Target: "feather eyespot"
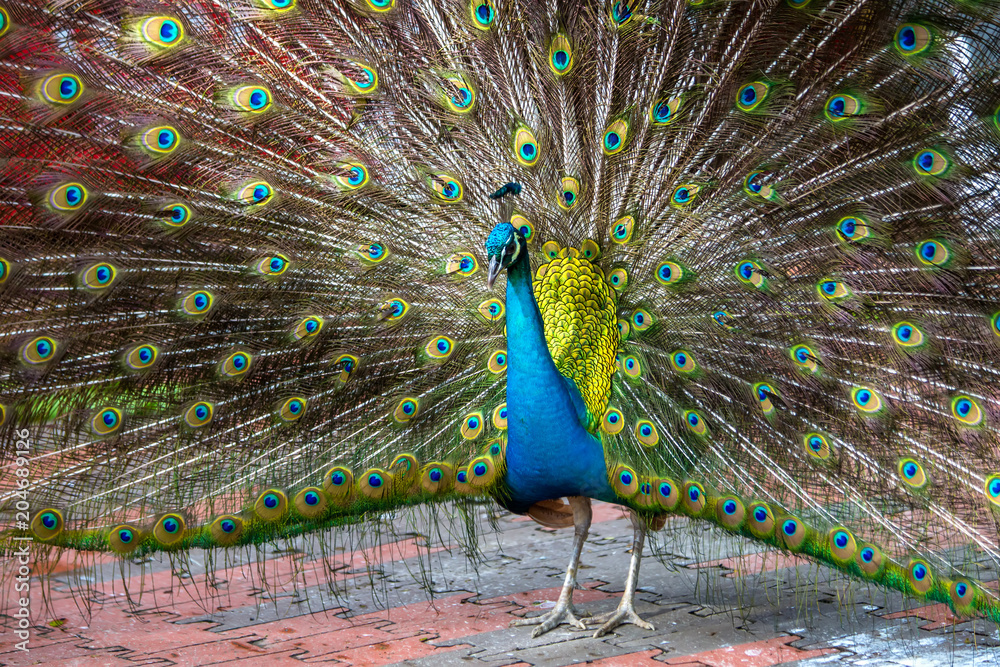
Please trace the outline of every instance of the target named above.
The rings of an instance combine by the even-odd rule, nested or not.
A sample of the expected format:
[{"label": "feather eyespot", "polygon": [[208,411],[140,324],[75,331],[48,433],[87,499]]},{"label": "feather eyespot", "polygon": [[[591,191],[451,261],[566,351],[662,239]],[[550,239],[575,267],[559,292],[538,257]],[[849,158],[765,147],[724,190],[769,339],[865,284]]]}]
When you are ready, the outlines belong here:
[{"label": "feather eyespot", "polygon": [[272,97],[270,91],[265,87],[254,85],[244,85],[233,90],[229,98],[233,106],[238,110],[255,114],[262,113],[268,110],[272,103]]},{"label": "feather eyespot", "polygon": [[339,172],[332,178],[343,190],[350,191],[359,189],[369,182],[370,175],[366,166],[357,162],[347,162],[341,164]]},{"label": "feather eyespot", "polygon": [[81,183],[66,183],[51,190],[47,196],[47,201],[50,206],[57,211],[62,212],[72,212],[81,209],[88,200],[89,194],[86,188]]},{"label": "feather eyespot", "polygon": [[437,174],[429,177],[429,183],[432,190],[439,200],[448,203],[455,203],[461,201],[464,195],[463,186],[459,180],[447,174]]},{"label": "feather eyespot", "polygon": [[874,546],[869,544],[864,546],[856,552],[855,562],[866,575],[875,576],[881,571],[883,563],[883,556],[881,550]]},{"label": "feather eyespot", "polygon": [[637,332],[642,332],[648,329],[653,325],[655,320],[649,312],[643,309],[636,309],[632,315],[630,322],[632,329]]},{"label": "feather eyespot", "polygon": [[391,254],[384,244],[377,242],[372,242],[357,246],[356,252],[365,263],[372,264],[378,264],[385,260]]},{"label": "feather eyespot", "polygon": [[523,235],[526,242],[530,243],[534,240],[535,230],[534,225],[523,215],[519,213],[516,213],[511,216],[510,223]]},{"label": "feather eyespot", "polygon": [[286,513],[288,501],[286,494],[280,490],[276,489],[266,489],[258,498],[254,506],[254,513],[261,519],[265,521],[276,521]]},{"label": "feather eyespot", "polygon": [[913,590],[918,594],[924,594],[928,592],[933,584],[933,576],[929,565],[924,560],[915,559],[910,561],[907,570],[907,578]]},{"label": "feather eyespot", "polygon": [[184,413],[184,420],[187,425],[192,428],[199,428],[209,424],[212,420],[214,412],[214,408],[213,404],[204,401],[200,401],[191,405]]},{"label": "feather eyespot", "polygon": [[667,286],[674,285],[681,281],[684,277],[684,269],[677,262],[665,261],[658,265],[655,275],[656,280],[661,284]]},{"label": "feather eyespot", "polygon": [[125,364],[132,370],[138,371],[147,369],[155,363],[159,355],[159,351],[157,347],[149,344],[142,344],[128,350],[125,354]]},{"label": "feather eyespot", "polygon": [[619,244],[628,243],[631,239],[635,224],[635,218],[629,214],[620,218],[611,226],[610,235],[612,242]]},{"label": "feather eyespot", "polygon": [[703,417],[696,411],[689,410],[684,413],[683,418],[686,426],[691,432],[699,436],[705,436],[707,433],[707,425]]},{"label": "feather eyespot", "polygon": [[493,426],[499,430],[507,430],[508,411],[506,403],[502,403],[493,410],[492,417]]},{"label": "feather eyespot", "polygon": [[415,418],[419,411],[419,400],[415,397],[403,397],[397,404],[393,414],[394,419],[399,423],[404,424]]},{"label": "feather eyespot", "polygon": [[91,428],[94,433],[99,436],[104,436],[112,434],[120,429],[122,422],[122,414],[120,410],[112,407],[106,407],[96,411],[91,420]]},{"label": "feather eyespot", "polygon": [[278,12],[283,12],[291,10],[295,8],[297,0],[256,0],[257,4],[263,9]]},{"label": "feather eyespot", "polygon": [[347,65],[351,72],[351,76],[341,73],[340,77],[348,93],[356,95],[366,96],[375,92],[378,88],[379,78],[376,70],[372,67],[364,63],[356,61],[347,61]]},{"label": "feather eyespot", "polygon": [[285,273],[290,263],[286,256],[278,254],[261,259],[257,262],[255,267],[258,273],[264,276],[271,277],[276,277]]},{"label": "feather eyespot", "polygon": [[165,225],[172,228],[180,228],[189,222],[192,216],[192,210],[187,206],[180,203],[176,203],[165,206],[160,210],[163,215],[160,218]]},{"label": "feather eyespot", "polygon": [[852,293],[849,287],[843,282],[833,279],[827,279],[819,282],[816,288],[821,298],[831,302],[837,302],[851,297]]},{"label": "feather eyespot", "polygon": [[745,85],[740,89],[737,95],[737,106],[741,111],[748,112],[754,111],[764,102],[768,95],[770,88],[768,83],[761,81],[756,81]]},{"label": "feather eyespot", "polygon": [[656,427],[651,421],[645,420],[639,420],[635,426],[634,433],[637,440],[646,447],[653,447],[658,444],[659,438]]},{"label": "feather eyespot", "polygon": [[516,129],[513,138],[513,148],[515,157],[520,164],[527,167],[534,166],[539,159],[540,153],[537,141],[532,131],[527,127],[522,125]]},{"label": "feather eyespot", "polygon": [[984,490],[988,501],[996,508],[1000,508],[1000,473],[994,473],[986,479],[984,486]]},{"label": "feather eyespot", "polygon": [[895,324],[891,330],[891,335],[894,343],[906,349],[912,350],[923,346],[927,341],[925,334],[919,326],[907,321],[902,321]]},{"label": "feather eyespot", "polygon": [[464,417],[460,429],[462,438],[468,440],[473,440],[479,437],[482,433],[484,426],[484,421],[482,413],[478,412],[474,412]]},{"label": "feather eyespot", "polygon": [[372,10],[378,12],[386,12],[391,10],[395,5],[395,0],[366,0],[367,6]]},{"label": "feather eyespot", "polygon": [[895,47],[903,56],[910,57],[921,53],[927,50],[933,44],[933,35],[928,27],[915,23],[906,23],[899,26],[894,37],[894,43]]},{"label": "feather eyespot", "polygon": [[621,432],[625,425],[624,416],[621,411],[610,406],[605,412],[601,424],[601,430],[605,433],[611,435],[615,435]]},{"label": "feather eyespot", "polygon": [[141,532],[137,527],[126,524],[114,527],[108,535],[108,546],[115,552],[119,554],[127,554],[135,550],[141,542],[143,537]]},{"label": "feather eyespot", "polygon": [[302,340],[314,337],[319,334],[323,327],[325,321],[321,318],[316,316],[307,316],[297,323],[292,336],[297,340]]},{"label": "feather eyespot", "polygon": [[566,35],[559,33],[552,38],[549,49],[549,65],[551,70],[558,76],[562,76],[568,74],[571,70],[574,64],[573,51],[569,41]]},{"label": "feather eyespot", "polygon": [[9,15],[4,8],[0,7],[0,37],[7,33],[9,29],[11,24]]},{"label": "feather eyespot", "polygon": [[625,465],[618,465],[611,474],[612,487],[619,496],[625,498],[631,498],[637,494],[639,482],[638,477],[633,469]]},{"label": "feather eyespot", "polygon": [[913,167],[917,174],[921,176],[939,176],[948,170],[950,166],[950,161],[944,154],[932,149],[926,149],[917,153],[913,160]]},{"label": "feather eyespot", "polygon": [[764,503],[757,502],[750,505],[748,509],[748,526],[752,534],[758,537],[764,538],[772,536],[775,528],[775,520],[774,515],[770,508]]},{"label": "feather eyespot", "polygon": [[392,298],[379,305],[380,314],[379,319],[392,323],[398,322],[410,311],[410,304],[401,298]]},{"label": "feather eyespot", "polygon": [[776,191],[769,185],[764,182],[767,174],[761,171],[753,171],[744,179],[743,186],[744,192],[752,197],[758,197],[770,201],[777,201],[779,197]]},{"label": "feather eyespot", "polygon": [[737,496],[726,496],[718,500],[716,504],[716,517],[720,524],[724,527],[731,530],[735,530],[742,526],[746,515],[746,510],[742,501]]},{"label": "feather eyespot", "polygon": [[851,395],[852,401],[857,410],[864,414],[869,415],[875,414],[879,412],[883,409],[883,400],[879,393],[872,389],[867,387],[856,387],[852,389]]},{"label": "feather eyespot", "polygon": [[572,209],[577,203],[580,191],[580,183],[576,178],[570,177],[563,177],[561,180],[561,190],[557,199],[557,203],[561,209],[568,211]]},{"label": "feather eyespot", "polygon": [[899,461],[897,467],[898,472],[901,479],[907,486],[914,490],[919,491],[924,489],[930,484],[930,479],[921,464],[912,458],[904,458]]},{"label": "feather eyespot", "polygon": [[621,359],[621,370],[626,376],[632,379],[636,379],[640,377],[642,373],[642,368],[639,359],[633,355],[628,355]]},{"label": "feather eyespot", "polygon": [[835,527],[828,532],[828,545],[832,554],[836,560],[842,563],[846,563],[854,559],[857,551],[857,544],[855,538],[846,528],[840,527]]},{"label": "feather eyespot", "polygon": [[847,242],[856,242],[867,238],[871,235],[870,228],[866,219],[860,216],[846,216],[839,220],[836,227],[836,233],[841,240]]},{"label": "feather eyespot", "polygon": [[617,291],[622,291],[628,286],[628,275],[626,270],[622,268],[618,268],[611,271],[608,277],[608,280],[613,288]]},{"label": "feather eyespot", "polygon": [[670,357],[670,362],[673,369],[677,372],[687,374],[693,373],[698,369],[698,365],[693,355],[688,350],[675,350]]},{"label": "feather eyespot", "polygon": [[326,512],[329,503],[328,498],[324,492],[320,489],[315,487],[308,487],[299,491],[293,499],[293,504],[298,514],[307,519],[314,519],[322,517]]},{"label": "feather eyespot", "polygon": [[735,267],[735,272],[736,276],[741,283],[760,289],[765,289],[767,286],[767,277],[766,272],[758,262],[751,260],[744,260]]},{"label": "feather eyespot", "polygon": [[790,516],[785,518],[780,522],[779,529],[779,535],[785,546],[790,550],[794,552],[800,550],[804,544],[809,531],[805,523],[795,517]]},{"label": "feather eyespot", "polygon": [[992,331],[995,335],[1000,336],[1000,310],[992,315],[990,322]]},{"label": "feather eyespot", "polygon": [[446,107],[453,112],[460,114],[468,113],[474,108],[476,100],[476,90],[464,77],[458,74],[444,74],[443,78],[446,84],[442,89],[442,96]]},{"label": "feather eyespot", "polygon": [[484,319],[490,322],[498,321],[504,318],[505,312],[505,307],[503,302],[495,298],[491,298],[481,303],[478,307],[478,314]]},{"label": "feather eyespot", "polygon": [[53,104],[68,105],[79,100],[85,90],[82,80],[75,74],[63,73],[50,76],[43,80],[40,86],[40,94],[45,101]]},{"label": "feather eyespot", "polygon": [[953,581],[949,589],[949,593],[956,610],[962,612],[962,608],[966,609],[965,613],[969,614],[977,595],[977,587],[969,581],[962,579]]},{"label": "feather eyespot", "polygon": [[170,153],[177,149],[180,143],[180,136],[176,129],[170,126],[158,126],[145,130],[140,137],[140,142],[147,151],[155,155],[165,155]]},{"label": "feather eyespot", "polygon": [[250,369],[252,361],[251,355],[246,352],[240,351],[231,354],[222,360],[219,367],[220,373],[224,376],[232,378],[239,377],[243,375]]},{"label": "feather eyespot", "polygon": [[487,363],[488,370],[492,373],[497,374],[507,371],[507,350],[495,350],[490,356]]},{"label": "feather eyespot", "polygon": [[795,365],[802,369],[813,373],[817,372],[820,362],[820,357],[817,351],[805,344],[800,344],[790,348],[790,355]]},{"label": "feather eyespot", "polygon": [[153,536],[162,546],[171,546],[176,544],[184,538],[186,525],[184,519],[178,514],[171,513],[164,516],[158,521],[153,530]]},{"label": "feather eyespot", "polygon": [[689,183],[679,185],[675,188],[671,196],[671,205],[680,208],[686,207],[692,204],[697,197],[700,187],[699,185]]},{"label": "feather eyespot", "polygon": [[805,435],[803,440],[806,453],[815,460],[820,461],[825,461],[829,459],[831,455],[831,448],[828,438],[822,434],[813,432]]},{"label": "feather eyespot", "polygon": [[713,320],[720,326],[726,329],[731,330],[735,328],[735,326],[732,322],[733,318],[727,311],[720,310],[713,312],[712,316]]},{"label": "feather eyespot", "polygon": [[283,402],[279,408],[278,413],[278,417],[285,422],[294,422],[301,418],[305,413],[307,406],[307,400],[301,397],[292,397]]},{"label": "feather eyespot", "polygon": [[474,26],[478,29],[483,30],[489,30],[492,26],[496,18],[496,13],[493,0],[471,0],[469,5],[471,18]]},{"label": "feather eyespot", "polygon": [[270,184],[264,181],[255,181],[246,184],[237,192],[236,197],[237,201],[250,206],[263,206],[270,202],[274,196],[274,191]]},{"label": "feather eyespot", "polygon": [[754,394],[761,408],[765,415],[769,415],[773,414],[776,408],[774,401],[779,395],[776,389],[769,383],[756,383],[753,388]]},{"label": "feather eyespot", "polygon": [[680,109],[682,101],[679,96],[674,98],[662,98],[658,100],[650,107],[649,116],[650,122],[655,125],[660,126],[668,125],[675,120]]},{"label": "feather eyespot", "polygon": [[681,503],[682,507],[689,515],[697,517],[701,515],[707,505],[708,498],[704,488],[699,482],[689,481],[684,485],[684,489],[681,495]]},{"label": "feather eyespot", "polygon": [[350,498],[354,485],[354,479],[352,471],[348,468],[341,466],[336,466],[327,471],[324,477],[323,487],[327,494],[336,502],[343,502]]},{"label": "feather eyespot", "polygon": [[834,123],[838,123],[848,119],[861,113],[862,105],[859,99],[853,96],[846,94],[839,94],[829,98],[825,104],[824,111],[827,119]]},{"label": "feather eyespot", "polygon": [[55,537],[63,530],[64,524],[62,513],[55,509],[48,508],[40,511],[34,516],[30,525],[32,534],[39,540],[46,541]]},{"label": "feather eyespot", "polygon": [[428,341],[424,348],[425,353],[434,360],[447,360],[451,355],[454,349],[454,340],[446,336],[442,335],[433,338]]},{"label": "feather eyespot", "polygon": [[47,363],[53,360],[59,347],[55,340],[46,336],[38,336],[21,346],[21,359],[24,363],[34,366]]},{"label": "feather eyespot", "polygon": [[451,255],[446,261],[445,270],[447,274],[457,275],[463,277],[467,277],[475,274],[478,270],[479,266],[475,256],[467,252],[462,252]]},{"label": "feather eyespot", "polygon": [[948,265],[951,255],[950,250],[946,244],[940,241],[934,240],[926,240],[917,244],[915,250],[916,255],[920,263],[926,266],[942,267]]},{"label": "feather eyespot", "polygon": [[162,48],[171,48],[180,44],[184,37],[184,29],[182,24],[173,18],[160,16],[147,18],[141,24],[141,36],[151,45]]},{"label": "feather eyespot", "polygon": [[105,262],[101,262],[92,265],[84,269],[79,275],[79,279],[82,286],[91,291],[99,291],[104,290],[112,286],[116,279],[117,275],[117,270],[112,264]]},{"label": "feather eyespot", "polygon": [[629,136],[630,127],[626,120],[619,118],[611,123],[606,129],[604,133],[602,142],[603,150],[606,155],[614,155],[619,153],[626,147]]},{"label": "feather eyespot", "polygon": [[959,395],[952,399],[951,404],[951,410],[954,418],[963,426],[980,426],[984,420],[984,412],[977,400],[965,395]]}]

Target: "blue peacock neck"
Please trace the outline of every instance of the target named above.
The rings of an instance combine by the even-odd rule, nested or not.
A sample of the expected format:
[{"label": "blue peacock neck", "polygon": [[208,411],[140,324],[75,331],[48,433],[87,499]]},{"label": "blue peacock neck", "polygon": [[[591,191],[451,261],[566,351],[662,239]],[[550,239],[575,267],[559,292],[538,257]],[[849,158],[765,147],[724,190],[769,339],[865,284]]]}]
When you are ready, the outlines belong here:
[{"label": "blue peacock neck", "polygon": [[506,314],[508,351],[507,383],[508,439],[506,451],[505,498],[498,499],[511,511],[522,513],[537,501],[575,495],[615,502],[616,496],[608,482],[603,447],[600,441],[582,426],[565,380],[552,361],[546,341],[543,321],[533,293],[531,268],[526,251],[507,269]]}]

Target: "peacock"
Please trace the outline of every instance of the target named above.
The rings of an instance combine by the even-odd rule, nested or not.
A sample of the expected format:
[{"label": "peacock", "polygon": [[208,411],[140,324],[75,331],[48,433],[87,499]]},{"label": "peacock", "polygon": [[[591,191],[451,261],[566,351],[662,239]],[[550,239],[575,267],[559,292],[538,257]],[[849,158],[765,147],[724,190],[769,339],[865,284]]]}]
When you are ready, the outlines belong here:
[{"label": "peacock", "polygon": [[[563,624],[607,634],[625,622],[651,629],[632,606],[646,535],[672,516],[687,517],[766,548],[784,550],[917,599],[947,604],[957,615],[1000,621],[1000,600],[991,588],[1000,552],[1000,2],[981,0],[0,0],[0,409],[6,550],[29,540],[42,564],[76,552],[107,552],[128,561],[156,552],[241,548],[334,529],[428,502],[450,509],[482,497],[550,527],[574,527],[574,544],[561,595],[551,612],[521,620],[539,634]],[[627,507],[635,530],[627,586],[615,612],[583,619],[571,602],[594,499]]]}]

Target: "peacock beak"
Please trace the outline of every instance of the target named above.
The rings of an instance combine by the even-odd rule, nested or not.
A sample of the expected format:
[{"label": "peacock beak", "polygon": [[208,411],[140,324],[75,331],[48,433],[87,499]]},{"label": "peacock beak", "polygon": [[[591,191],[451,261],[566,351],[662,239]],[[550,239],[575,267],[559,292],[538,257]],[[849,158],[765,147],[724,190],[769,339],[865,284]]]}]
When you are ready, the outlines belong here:
[{"label": "peacock beak", "polygon": [[500,273],[503,269],[502,263],[500,258],[496,256],[490,256],[489,260],[487,278],[488,289],[492,289],[493,284]]}]

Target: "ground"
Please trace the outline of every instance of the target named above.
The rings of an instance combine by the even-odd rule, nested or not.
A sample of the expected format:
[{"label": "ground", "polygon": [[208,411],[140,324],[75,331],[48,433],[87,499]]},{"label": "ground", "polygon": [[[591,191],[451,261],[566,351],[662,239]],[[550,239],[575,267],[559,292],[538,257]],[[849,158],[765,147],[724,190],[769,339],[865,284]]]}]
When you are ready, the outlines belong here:
[{"label": "ground", "polygon": [[[5,586],[0,653],[1,665],[218,665],[397,664],[429,667],[527,665],[671,665],[687,667],[846,666],[1000,665],[1000,635],[995,624],[957,620],[942,606],[915,603],[776,552],[762,553],[719,532],[676,519],[655,537],[662,559],[651,556],[647,546],[636,607],[656,628],[655,632],[628,625],[602,640],[564,626],[533,640],[530,628],[508,628],[511,619],[552,608],[572,541],[572,529],[551,530],[484,504],[473,518],[484,525],[478,560],[457,546],[462,534],[427,524],[427,516],[398,519],[391,537],[368,530],[326,538],[327,558],[318,558],[315,543],[306,550],[268,548],[266,561],[258,567],[244,550],[213,560],[200,551],[187,558],[154,557],[139,565],[101,558],[96,575],[69,561],[60,563],[48,584],[33,579],[30,653],[15,650],[13,593]],[[614,505],[595,505],[595,523],[584,552],[576,603],[581,611],[595,614],[613,609],[624,583],[631,541],[631,524]],[[433,599],[420,584],[432,580]],[[487,528],[491,518],[499,532]],[[331,577],[339,590],[331,594]]]}]

